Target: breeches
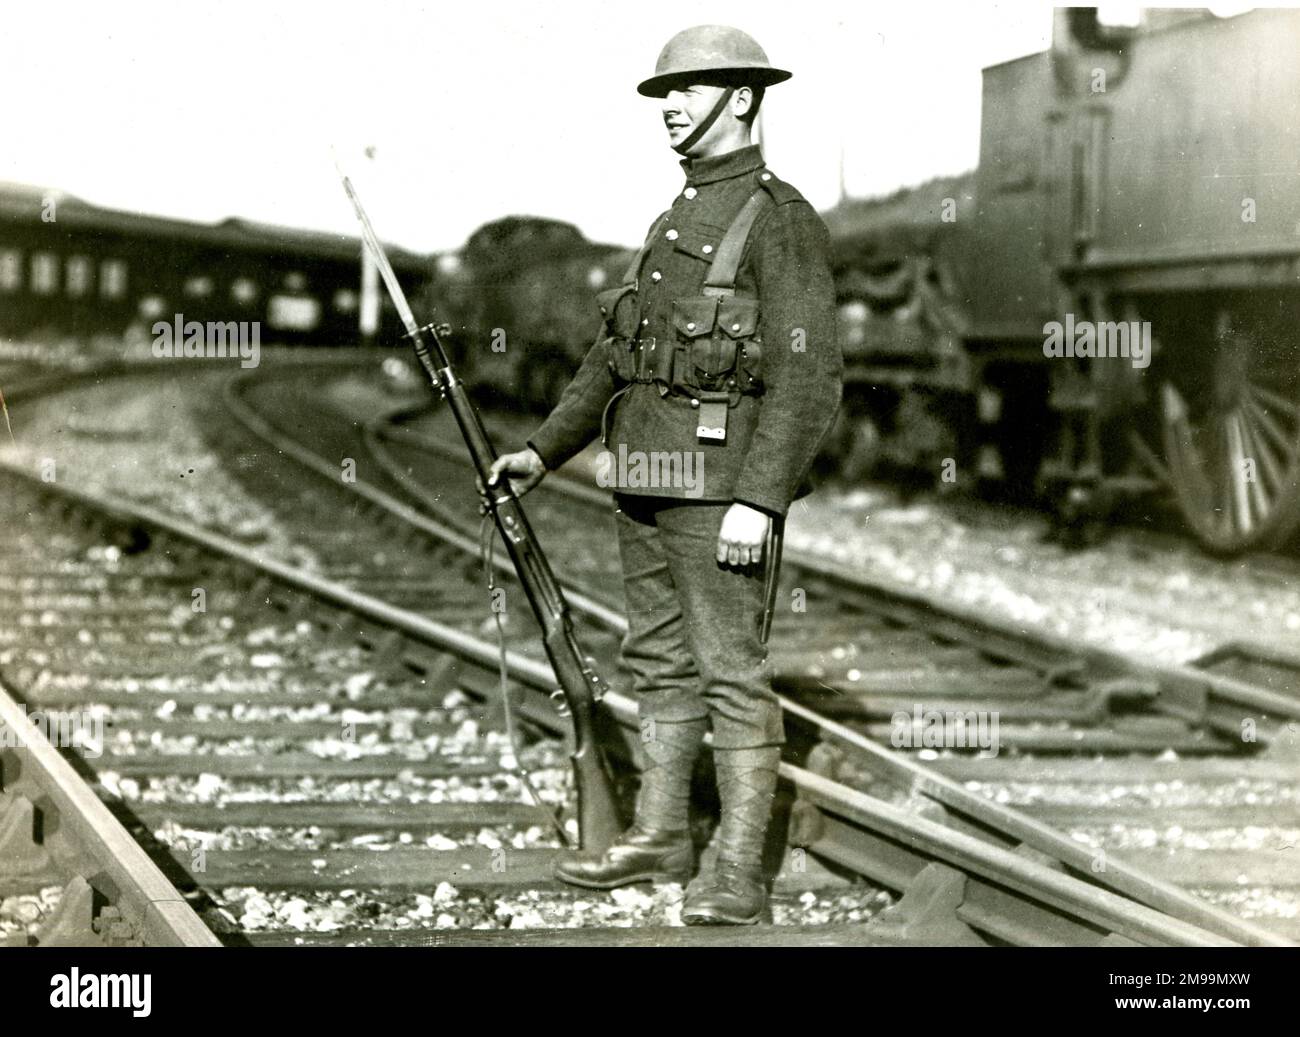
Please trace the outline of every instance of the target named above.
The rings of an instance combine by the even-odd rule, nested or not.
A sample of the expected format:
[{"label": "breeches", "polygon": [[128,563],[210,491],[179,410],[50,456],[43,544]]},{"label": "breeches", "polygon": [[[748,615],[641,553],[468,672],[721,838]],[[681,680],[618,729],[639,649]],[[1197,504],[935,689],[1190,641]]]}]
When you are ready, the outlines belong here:
[{"label": "breeches", "polygon": [[623,660],[630,669],[642,719],[683,722],[707,717],[711,722],[714,747],[734,749],[783,744],[784,736],[780,706],[772,687],[772,668],[757,630],[764,603],[764,566],[746,572],[724,567],[716,561],[716,546],[722,518],[731,505],[622,494],[616,496],[616,519],[624,579],[629,629],[622,646]]}]

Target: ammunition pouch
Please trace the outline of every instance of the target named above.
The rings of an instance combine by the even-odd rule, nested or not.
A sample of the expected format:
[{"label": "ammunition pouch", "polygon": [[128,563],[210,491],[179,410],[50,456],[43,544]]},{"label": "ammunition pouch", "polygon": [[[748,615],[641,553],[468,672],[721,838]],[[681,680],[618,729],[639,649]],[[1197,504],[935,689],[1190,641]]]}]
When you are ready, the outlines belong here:
[{"label": "ammunition pouch", "polygon": [[761,343],[758,338],[759,300],[734,296],[704,296],[676,299],[672,305],[672,322],[676,338],[671,381],[673,388],[698,397],[704,393],[726,392],[733,397],[733,406],[740,395],[759,395],[763,389],[761,374]]},{"label": "ammunition pouch", "polygon": [[740,396],[761,394],[761,344],[757,336],[759,301],[749,298],[702,296],[676,300],[672,307],[673,341],[638,336],[634,285],[600,292],[598,299],[605,322],[604,344],[608,366],[619,386],[631,383],[658,384],[662,391],[695,397],[722,392],[731,396],[733,407]]},{"label": "ammunition pouch", "polygon": [[604,342],[609,368],[619,383],[629,383],[636,380],[636,360],[633,350],[638,327],[638,310],[635,284],[625,284],[599,293],[596,298],[604,323]]}]

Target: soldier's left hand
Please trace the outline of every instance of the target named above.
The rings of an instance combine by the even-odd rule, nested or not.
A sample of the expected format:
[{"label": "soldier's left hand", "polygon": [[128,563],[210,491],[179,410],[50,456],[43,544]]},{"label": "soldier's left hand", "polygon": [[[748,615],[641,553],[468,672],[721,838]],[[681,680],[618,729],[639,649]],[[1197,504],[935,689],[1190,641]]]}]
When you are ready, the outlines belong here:
[{"label": "soldier's left hand", "polygon": [[719,563],[735,567],[757,565],[762,559],[764,544],[771,518],[765,513],[741,503],[733,503],[724,516],[720,529],[716,557]]}]

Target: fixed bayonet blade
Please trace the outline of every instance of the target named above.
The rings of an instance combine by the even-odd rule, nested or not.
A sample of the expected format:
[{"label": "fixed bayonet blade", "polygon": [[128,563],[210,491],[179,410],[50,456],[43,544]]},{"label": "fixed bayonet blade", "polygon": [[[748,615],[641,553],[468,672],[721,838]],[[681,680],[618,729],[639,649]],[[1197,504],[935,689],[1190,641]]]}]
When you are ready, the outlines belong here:
[{"label": "fixed bayonet blade", "polygon": [[401,319],[408,332],[413,336],[418,332],[418,326],[410,306],[359,199],[348,177],[344,175],[341,180],[361,225],[364,244],[376,265],[386,286]]}]

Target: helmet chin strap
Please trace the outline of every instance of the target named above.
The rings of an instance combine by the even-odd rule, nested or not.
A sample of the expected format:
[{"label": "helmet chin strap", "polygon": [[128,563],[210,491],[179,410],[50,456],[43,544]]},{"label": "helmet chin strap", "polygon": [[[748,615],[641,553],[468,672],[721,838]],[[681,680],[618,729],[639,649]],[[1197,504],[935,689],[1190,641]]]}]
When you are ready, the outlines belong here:
[{"label": "helmet chin strap", "polygon": [[735,92],[734,87],[727,87],[709,113],[684,140],[674,146],[674,150],[681,154],[685,155],[689,149],[696,144],[716,121],[730,101]]}]

